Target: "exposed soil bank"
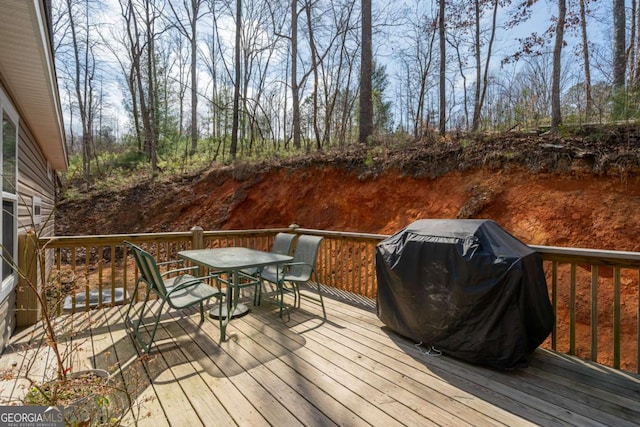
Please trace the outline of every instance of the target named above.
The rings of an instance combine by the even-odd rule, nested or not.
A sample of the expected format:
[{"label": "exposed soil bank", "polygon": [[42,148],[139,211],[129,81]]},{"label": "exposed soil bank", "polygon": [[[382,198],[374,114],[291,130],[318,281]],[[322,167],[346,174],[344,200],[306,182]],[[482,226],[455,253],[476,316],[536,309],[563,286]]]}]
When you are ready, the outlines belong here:
[{"label": "exposed soil bank", "polygon": [[352,172],[325,166],[299,169],[277,169],[239,179],[228,171],[214,171],[191,183],[146,184],[120,193],[97,194],[87,200],[63,203],[57,212],[58,234],[97,234],[187,230],[196,224],[208,229],[236,229],[282,227],[295,223],[303,227],[372,233],[391,234],[418,218],[491,218],[527,244],[635,251],[640,250],[640,177],[577,175],[553,173],[532,175],[529,171],[516,169],[492,171],[482,170],[449,173],[437,178],[413,178],[392,170],[371,178],[364,178]]}]

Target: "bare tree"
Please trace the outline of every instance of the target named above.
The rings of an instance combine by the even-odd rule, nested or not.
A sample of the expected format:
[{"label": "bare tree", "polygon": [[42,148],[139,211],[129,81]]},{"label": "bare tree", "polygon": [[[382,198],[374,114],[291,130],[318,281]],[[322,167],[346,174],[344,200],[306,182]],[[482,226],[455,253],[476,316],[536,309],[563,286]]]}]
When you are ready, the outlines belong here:
[{"label": "bare tree", "polygon": [[561,80],[561,66],[562,50],[564,43],[564,33],[566,14],[567,10],[566,5],[566,0],[558,0],[558,15],[556,25],[556,35],[553,53],[552,97],[551,102],[552,111],[551,114],[551,132],[557,133],[562,122],[561,107],[560,78]]},{"label": "bare tree", "polygon": [[640,7],[638,7],[637,0],[632,0],[633,9],[632,10],[632,15],[631,19],[633,23],[633,27],[635,28],[635,38],[630,38],[630,44],[634,45],[635,61],[633,65],[633,72],[631,76],[633,86],[635,90],[640,90]]},{"label": "bare tree", "polygon": [[613,32],[614,36],[613,45],[613,87],[615,100],[614,103],[614,118],[620,118],[624,113],[624,104],[623,99],[625,86],[626,64],[626,25],[625,4],[625,0],[613,0]]},{"label": "bare tree", "polygon": [[488,83],[489,70],[492,52],[497,26],[497,16],[499,3],[498,0],[491,0],[492,7],[493,7],[489,39],[486,47],[487,51],[484,63],[484,70],[482,70],[482,65],[481,48],[482,44],[481,39],[481,32],[482,6],[480,0],[474,0],[475,32],[475,49],[476,71],[476,77],[474,111],[472,123],[472,131],[475,132],[479,130],[482,111]]},{"label": "bare tree", "polygon": [[[347,47],[351,42],[351,38],[356,39],[358,35],[356,30],[358,23],[353,21],[357,21],[357,14],[354,12],[356,1],[352,0],[342,3],[339,8],[331,9],[332,22],[327,27],[336,29],[330,41],[326,45],[325,58],[320,64],[322,79],[322,87],[324,111],[323,138],[323,146],[329,145],[336,139],[340,145],[344,144],[347,124],[342,120],[345,116],[341,115],[340,100],[354,79],[352,64],[355,60],[355,56],[348,51]],[[347,99],[342,105],[351,105]]]},{"label": "bare tree", "polygon": [[439,0],[438,26],[439,40],[440,63],[439,68],[440,72],[439,85],[439,129],[440,135],[445,135],[446,131],[446,105],[447,107],[446,98],[446,48],[445,25],[445,9],[446,0]]},{"label": "bare tree", "polygon": [[301,149],[300,110],[300,105],[298,79],[298,67],[297,69],[298,60],[298,0],[292,0],[291,7],[291,33],[290,37],[291,51],[291,80],[292,108],[293,144],[296,149]]},{"label": "bare tree", "polygon": [[591,92],[591,76],[590,67],[589,50],[587,30],[586,13],[586,3],[590,0],[579,0],[580,12],[581,45],[584,64],[584,87],[586,99],[585,110],[585,116],[588,121],[591,116],[592,112],[592,104],[593,102]]},{"label": "bare tree", "polygon": [[437,11],[433,11],[429,14],[424,12],[422,4],[416,3],[415,9],[407,12],[408,17],[406,37],[407,43],[397,51],[397,58],[401,65],[403,79],[406,91],[406,100],[407,130],[411,129],[415,138],[419,137],[421,131],[428,122],[430,113],[427,107],[427,98],[429,90],[437,85],[435,68],[437,61],[437,54],[435,50],[435,42],[438,31],[438,24]]},{"label": "bare tree", "polygon": [[91,163],[93,139],[94,111],[96,107],[96,101],[94,97],[94,87],[96,67],[96,62],[94,54],[94,49],[96,41],[91,38],[90,10],[88,0],[80,1],[66,0],[66,10],[68,18],[70,42],[72,57],[71,64],[72,68],[69,72],[74,83],[74,93],[82,127],[82,156],[83,172],[86,182],[89,183],[91,178]]},{"label": "bare tree", "polygon": [[198,103],[197,76],[197,24],[199,20],[206,13],[206,9],[201,8],[205,0],[183,0],[183,10],[186,15],[186,18],[175,9],[173,0],[168,2],[175,21],[175,28],[189,41],[190,45],[191,65],[190,64],[191,76],[191,146],[190,155],[194,155],[197,151],[198,137],[198,132],[197,107]]},{"label": "bare tree", "polygon": [[371,23],[372,11],[371,0],[361,0],[361,57],[360,80],[359,136],[358,140],[360,144],[367,144],[373,132],[373,114],[372,91],[373,56],[372,53],[372,21]]},{"label": "bare tree", "polygon": [[241,42],[242,20],[242,0],[236,0],[236,8],[235,47],[235,77],[234,84],[233,107],[232,136],[231,134],[230,155],[234,161],[236,158],[238,143],[239,117],[240,101],[241,71]]},{"label": "bare tree", "polygon": [[142,148],[146,153],[151,164],[152,176],[157,176],[158,172],[157,145],[158,141],[157,128],[157,102],[155,56],[155,40],[158,35],[156,31],[156,21],[161,17],[162,11],[156,6],[156,0],[120,0],[121,14],[126,35],[126,43],[131,61],[130,75],[128,79],[132,94],[138,107],[134,111],[138,110],[144,133]]}]

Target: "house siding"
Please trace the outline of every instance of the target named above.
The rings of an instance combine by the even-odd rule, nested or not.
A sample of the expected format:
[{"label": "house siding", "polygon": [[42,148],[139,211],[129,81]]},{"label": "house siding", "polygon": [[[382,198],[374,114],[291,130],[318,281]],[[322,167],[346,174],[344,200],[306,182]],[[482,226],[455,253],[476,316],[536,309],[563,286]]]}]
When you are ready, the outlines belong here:
[{"label": "house siding", "polygon": [[20,196],[18,207],[18,235],[23,234],[33,226],[32,209],[34,195],[40,197],[42,205],[41,209],[42,223],[37,230],[39,236],[53,236],[54,225],[52,212],[55,207],[55,173],[48,171],[47,162],[42,152],[34,141],[28,129],[21,123],[19,133],[18,168],[18,189]]},{"label": "house siding", "polygon": [[[19,237],[26,234],[28,230],[34,228],[32,211],[33,197],[39,197],[41,201],[41,225],[37,226],[36,231],[39,236],[49,236],[54,234],[54,218],[52,213],[54,209],[56,196],[55,177],[55,172],[49,170],[47,161],[45,157],[24,120],[20,116],[18,136],[18,176],[18,200],[17,204],[18,222],[17,226],[18,242],[23,241]],[[14,290],[1,298],[0,305],[0,353],[4,350],[10,337],[17,326],[22,326],[34,323],[37,319],[37,311],[20,309],[24,307],[29,307],[33,304],[24,300],[29,299],[28,292],[18,291],[19,285]],[[19,254],[22,248],[18,247]]]}]

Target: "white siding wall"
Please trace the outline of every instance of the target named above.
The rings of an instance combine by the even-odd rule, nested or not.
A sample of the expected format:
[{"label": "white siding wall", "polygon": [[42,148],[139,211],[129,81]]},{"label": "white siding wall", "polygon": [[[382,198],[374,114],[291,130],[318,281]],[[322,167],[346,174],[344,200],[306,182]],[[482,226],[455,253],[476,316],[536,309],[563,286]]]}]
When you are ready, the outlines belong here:
[{"label": "white siding wall", "polygon": [[[24,235],[28,229],[33,227],[32,214],[33,198],[38,196],[41,200],[41,206],[42,224],[38,226],[38,234],[42,236],[52,235],[54,231],[54,224],[52,212],[55,205],[55,173],[49,170],[44,155],[34,139],[24,120],[20,118],[18,136],[18,235]],[[17,291],[12,291],[0,303],[0,353],[5,347],[8,340],[16,326],[16,307]],[[0,90],[4,89],[0,83]]]}]

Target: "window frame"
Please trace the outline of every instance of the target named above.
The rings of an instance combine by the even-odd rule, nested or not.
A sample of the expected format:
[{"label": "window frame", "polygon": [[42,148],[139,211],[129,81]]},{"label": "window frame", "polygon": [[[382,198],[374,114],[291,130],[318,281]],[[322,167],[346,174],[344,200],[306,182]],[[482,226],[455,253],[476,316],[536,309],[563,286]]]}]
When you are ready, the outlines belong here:
[{"label": "window frame", "polygon": [[[18,160],[20,119],[19,114],[5,93],[3,88],[0,86],[0,118],[4,119],[5,113],[15,127],[15,160],[16,164],[15,169],[15,193],[2,191],[2,205],[4,211],[4,202],[10,202],[13,207],[13,231],[13,240],[12,257],[17,263],[18,249]],[[17,274],[14,270],[10,275],[0,282],[0,302],[4,301],[8,294],[14,290],[18,283]],[[4,150],[0,150],[0,176],[3,171]],[[4,242],[3,238],[5,230],[0,226],[0,242]],[[3,132],[0,130],[0,147],[3,147]],[[4,275],[2,271],[3,265],[0,261],[0,280]]]}]

